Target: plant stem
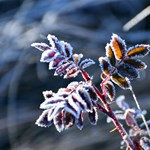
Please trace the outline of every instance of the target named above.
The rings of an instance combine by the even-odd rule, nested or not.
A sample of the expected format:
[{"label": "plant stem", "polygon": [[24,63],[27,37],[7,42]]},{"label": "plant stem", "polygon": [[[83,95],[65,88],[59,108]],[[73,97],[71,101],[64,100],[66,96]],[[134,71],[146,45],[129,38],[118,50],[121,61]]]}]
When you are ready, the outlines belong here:
[{"label": "plant stem", "polygon": [[[101,108],[98,109],[102,110],[102,112],[109,116],[109,118],[110,116],[116,128],[120,134],[122,138],[126,143],[128,147],[132,150],[138,150],[138,149],[133,142],[125,130],[116,117],[111,108],[105,99],[105,96],[102,94],[100,92],[97,87],[93,84],[94,89],[98,97],[101,101],[104,107],[104,108],[100,106],[102,105],[97,105]],[[82,75],[85,80],[85,81],[89,82],[90,81],[92,83],[91,79],[89,75],[86,71],[82,70],[81,71]],[[105,107],[105,112],[104,110]],[[104,109],[101,109],[102,108]]]}]

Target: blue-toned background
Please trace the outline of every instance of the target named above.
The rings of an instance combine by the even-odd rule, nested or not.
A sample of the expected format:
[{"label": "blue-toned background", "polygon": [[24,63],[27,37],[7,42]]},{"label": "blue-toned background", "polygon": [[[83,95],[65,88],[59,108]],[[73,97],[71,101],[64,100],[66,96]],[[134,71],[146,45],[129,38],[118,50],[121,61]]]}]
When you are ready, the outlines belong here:
[{"label": "blue-toned background", "polygon": [[[43,110],[38,109],[40,104],[44,99],[41,92],[44,90],[52,90],[56,92],[59,87],[65,87],[71,80],[82,80],[81,76],[74,79],[64,80],[60,77],[53,77],[53,72],[48,71],[48,65],[39,62],[41,52],[31,47],[31,43],[36,42],[47,42],[46,37],[49,33],[56,35],[60,40],[64,40],[68,42],[73,46],[77,53],[84,53],[84,57],[89,57],[95,60],[97,65],[91,66],[88,70],[91,76],[93,76],[93,81],[99,88],[99,81],[100,72],[98,61],[98,57],[105,54],[105,44],[110,41],[112,33],[116,33],[126,40],[128,46],[143,43],[150,44],[150,15],[149,15],[139,23],[128,31],[123,31],[123,26],[131,19],[150,4],[148,0],[0,0],[0,150],[78,150],[114,150],[119,149],[121,138],[117,131],[112,133],[108,132],[115,127],[111,124],[106,124],[106,116],[99,112],[99,120],[97,126],[91,126],[85,116],[84,129],[81,131],[75,127],[61,133],[58,133],[53,126],[49,128],[43,128],[37,127],[34,123]],[[138,98],[142,108],[149,110],[150,106],[150,55],[143,59],[148,65],[147,71],[141,72],[141,79],[132,82],[133,87]],[[130,91],[123,91],[117,87],[117,97],[121,94],[126,94],[127,101],[134,107],[135,107]],[[116,108],[115,103],[111,107]],[[147,114],[146,118],[149,118]]]}]

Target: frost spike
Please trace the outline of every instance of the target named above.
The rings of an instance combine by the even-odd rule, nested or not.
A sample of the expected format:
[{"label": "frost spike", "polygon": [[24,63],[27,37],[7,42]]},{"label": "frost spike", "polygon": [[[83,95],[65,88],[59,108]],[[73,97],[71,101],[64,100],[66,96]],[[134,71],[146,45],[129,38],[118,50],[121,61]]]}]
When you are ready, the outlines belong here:
[{"label": "frost spike", "polygon": [[113,33],[112,38],[111,43],[110,43],[116,58],[117,59],[119,60],[123,58],[125,53],[126,48],[126,44],[125,43],[118,35],[114,34]]}]

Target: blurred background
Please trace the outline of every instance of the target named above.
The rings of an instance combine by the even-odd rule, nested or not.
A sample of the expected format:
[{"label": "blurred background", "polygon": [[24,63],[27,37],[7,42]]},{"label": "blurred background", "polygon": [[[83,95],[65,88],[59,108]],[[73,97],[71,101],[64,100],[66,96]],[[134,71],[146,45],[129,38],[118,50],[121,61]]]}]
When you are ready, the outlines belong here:
[{"label": "blurred background", "polygon": [[[36,42],[47,42],[46,38],[47,34],[54,34],[61,40],[69,42],[74,48],[76,53],[84,53],[84,57],[90,58],[96,61],[96,65],[89,68],[88,71],[90,75],[94,77],[93,82],[99,87],[100,77],[99,79],[100,71],[98,61],[99,56],[105,55],[105,46],[110,40],[112,33],[115,33],[125,39],[129,46],[143,43],[150,44],[150,9],[146,9],[142,15],[142,19],[138,22],[139,18],[134,19],[135,24],[132,28],[133,22],[126,25],[125,24],[150,5],[149,0],[0,0],[0,150],[75,150],[115,150],[119,149],[121,138],[117,131],[110,133],[109,131],[115,127],[111,124],[106,124],[106,116],[99,112],[99,120],[97,126],[91,126],[86,117],[85,116],[84,129],[81,131],[74,127],[59,134],[54,127],[46,128],[41,128],[35,125],[36,120],[43,111],[38,108],[44,99],[42,95],[42,91],[47,90],[52,90],[56,92],[60,87],[66,87],[69,82],[73,80],[82,80],[81,76],[77,77],[74,79],[64,80],[60,77],[53,77],[53,71],[48,71],[48,65],[40,62],[39,63],[41,52],[31,47],[31,43]],[[137,96],[142,108],[148,110],[147,119],[150,118],[150,65],[150,54],[144,60],[148,66],[146,71],[141,73],[141,78],[132,82],[133,88]],[[117,87],[117,96],[125,93],[127,102],[129,102],[131,107],[135,107],[130,91],[123,91]],[[115,103],[111,107],[116,108]]]}]

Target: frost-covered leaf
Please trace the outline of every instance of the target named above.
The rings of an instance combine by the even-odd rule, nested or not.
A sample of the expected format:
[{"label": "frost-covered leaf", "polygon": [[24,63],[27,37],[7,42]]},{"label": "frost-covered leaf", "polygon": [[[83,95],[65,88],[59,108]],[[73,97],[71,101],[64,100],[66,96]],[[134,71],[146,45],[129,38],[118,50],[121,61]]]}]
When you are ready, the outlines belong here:
[{"label": "frost-covered leaf", "polygon": [[55,45],[58,41],[57,37],[53,35],[49,34],[48,33],[47,39],[48,39],[50,44],[52,48],[55,48]]},{"label": "frost-covered leaf", "polygon": [[115,96],[115,88],[112,82],[111,81],[107,81],[104,85],[105,89],[106,89],[106,93],[109,98],[111,101],[114,100]]},{"label": "frost-covered leaf", "polygon": [[42,114],[40,115],[35,124],[36,124],[41,127],[48,127],[52,125],[53,124],[53,120],[48,121],[48,114],[49,110],[44,110]]},{"label": "frost-covered leaf", "polygon": [[50,35],[50,33],[47,37],[49,41],[52,48],[55,48],[56,52],[57,51],[62,55],[68,58],[70,58],[72,55],[73,48],[72,47],[69,43],[63,41],[59,41],[54,35]]},{"label": "frost-covered leaf", "polygon": [[72,92],[72,97],[73,101],[77,104],[80,109],[80,110],[85,111],[86,111],[87,107],[87,105],[83,99],[75,92],[73,94]]},{"label": "frost-covered leaf", "polygon": [[77,91],[78,95],[80,96],[83,101],[85,101],[85,102],[87,106],[87,110],[88,112],[92,112],[92,107],[93,105],[89,95],[86,90],[87,89],[85,89],[80,86],[79,86],[76,91]]},{"label": "frost-covered leaf", "polygon": [[79,72],[79,68],[75,67],[71,68],[69,71],[69,68],[64,76],[64,78],[68,78],[75,77],[77,76]]},{"label": "frost-covered leaf", "polygon": [[51,91],[43,91],[43,95],[45,99],[46,100],[47,100],[52,97],[53,97],[54,93]]},{"label": "frost-covered leaf", "polygon": [[112,38],[111,43],[110,43],[116,58],[117,59],[119,60],[123,58],[125,54],[126,49],[126,45],[124,41],[124,40],[121,39],[118,35],[114,34],[113,33]]},{"label": "frost-covered leaf", "polygon": [[63,131],[64,127],[64,122],[63,118],[64,120],[63,112],[64,111],[61,112],[53,119],[54,123],[55,126],[58,132],[59,132]]},{"label": "frost-covered leaf", "polygon": [[71,67],[72,63],[68,62],[66,63],[61,65],[57,68],[56,69],[54,75],[60,75],[61,76],[65,74],[67,69],[67,67],[68,69],[70,65]]},{"label": "frost-covered leaf", "polygon": [[79,118],[80,110],[78,106],[73,100],[71,97],[71,95],[66,103],[65,111],[72,114],[75,118]]},{"label": "frost-covered leaf", "polygon": [[116,59],[114,53],[110,44],[107,44],[105,48],[106,50],[106,56],[108,57],[109,61],[112,66],[115,66],[116,62]]},{"label": "frost-covered leaf", "polygon": [[102,72],[106,74],[106,75],[110,73],[111,69],[111,65],[109,64],[108,59],[107,57],[100,57],[99,60],[100,65]]},{"label": "frost-covered leaf", "polygon": [[64,117],[64,125],[65,129],[67,129],[74,125],[75,121],[75,119],[73,115],[67,112],[65,112]]},{"label": "frost-covered leaf", "polygon": [[74,90],[75,90],[75,89],[79,84],[79,82],[78,81],[74,81],[70,83],[69,83],[67,87],[68,88]]},{"label": "frost-covered leaf", "polygon": [[91,100],[95,102],[96,101],[98,100],[97,95],[95,92],[93,87],[91,86],[85,86],[85,88],[90,97]]},{"label": "frost-covered leaf", "polygon": [[72,47],[69,43],[65,42],[64,43],[65,45],[65,49],[66,57],[70,58],[73,54],[73,48]]},{"label": "frost-covered leaf", "polygon": [[97,110],[94,106],[93,108],[93,111],[92,112],[88,112],[88,118],[90,122],[92,125],[96,125],[97,124],[98,116]]},{"label": "frost-covered leaf", "polygon": [[149,52],[150,50],[150,46],[148,45],[140,44],[142,45],[137,45],[133,47],[131,47],[128,49],[127,56],[133,58],[142,57],[146,56]]},{"label": "frost-covered leaf", "polygon": [[48,112],[48,121],[52,120],[53,118],[54,120],[54,116],[55,117],[64,109],[64,105],[59,105],[55,107],[54,107],[48,110],[52,110]]},{"label": "frost-covered leaf", "polygon": [[130,65],[137,69],[146,69],[147,67],[147,65],[145,63],[138,59],[125,59],[124,62],[125,63]]},{"label": "frost-covered leaf", "polygon": [[50,46],[45,43],[32,43],[31,46],[36,48],[41,51],[51,50],[51,48],[49,47]]},{"label": "frost-covered leaf", "polygon": [[40,61],[43,62],[47,62],[48,63],[54,60],[58,54],[57,55],[56,51],[51,50],[47,50],[42,53]]},{"label": "frost-covered leaf", "polygon": [[76,119],[76,125],[81,131],[83,127],[83,121],[84,117],[83,119],[83,113],[81,112],[78,119]]},{"label": "frost-covered leaf", "polygon": [[122,77],[126,77],[130,79],[138,78],[139,75],[137,70],[132,66],[128,64],[122,63],[124,64],[122,64],[117,67],[118,71],[118,72]]},{"label": "frost-covered leaf", "polygon": [[125,89],[129,89],[130,87],[130,82],[128,78],[121,77],[120,75],[116,73],[117,74],[113,74],[111,78],[111,79],[114,83],[118,85],[122,88]]},{"label": "frost-covered leaf", "polygon": [[84,59],[80,64],[79,66],[83,69],[84,69],[96,63],[91,59]]},{"label": "frost-covered leaf", "polygon": [[58,67],[63,63],[65,58],[63,58],[65,57],[61,55],[57,55],[55,59],[49,63],[49,70],[54,69]]},{"label": "frost-covered leaf", "polygon": [[56,97],[52,97],[46,100],[40,105],[40,109],[48,109],[58,105],[65,105],[66,101],[61,97],[54,96]]}]

